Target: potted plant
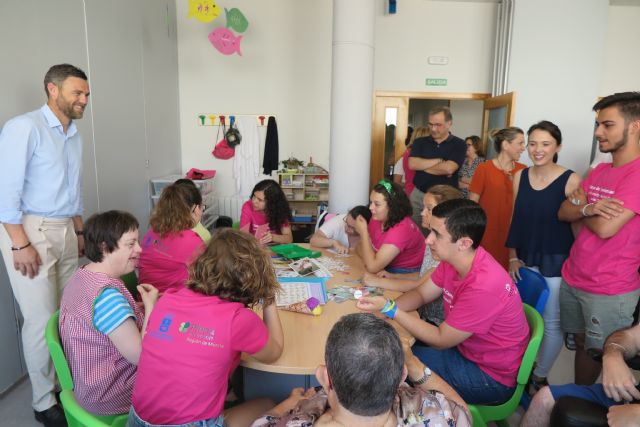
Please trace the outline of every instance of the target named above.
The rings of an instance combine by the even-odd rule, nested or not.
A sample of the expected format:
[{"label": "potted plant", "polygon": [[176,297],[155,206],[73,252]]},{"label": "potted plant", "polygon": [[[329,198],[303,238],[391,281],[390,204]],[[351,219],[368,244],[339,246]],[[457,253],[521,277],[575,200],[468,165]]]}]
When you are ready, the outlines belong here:
[{"label": "potted plant", "polygon": [[299,160],[292,156],[292,157],[289,158],[280,162],[281,163],[282,163],[284,167],[283,171],[289,172],[293,172],[294,173],[298,171],[298,169],[304,165],[304,162]]}]

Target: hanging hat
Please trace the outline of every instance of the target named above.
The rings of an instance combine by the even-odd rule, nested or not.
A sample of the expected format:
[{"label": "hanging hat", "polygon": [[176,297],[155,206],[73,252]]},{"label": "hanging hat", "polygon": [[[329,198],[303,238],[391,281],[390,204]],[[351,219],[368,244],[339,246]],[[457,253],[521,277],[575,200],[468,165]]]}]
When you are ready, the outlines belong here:
[{"label": "hanging hat", "polygon": [[232,158],[235,154],[235,150],[228,145],[227,140],[224,138],[217,143],[212,152],[213,156],[219,159],[223,159],[224,160]]}]

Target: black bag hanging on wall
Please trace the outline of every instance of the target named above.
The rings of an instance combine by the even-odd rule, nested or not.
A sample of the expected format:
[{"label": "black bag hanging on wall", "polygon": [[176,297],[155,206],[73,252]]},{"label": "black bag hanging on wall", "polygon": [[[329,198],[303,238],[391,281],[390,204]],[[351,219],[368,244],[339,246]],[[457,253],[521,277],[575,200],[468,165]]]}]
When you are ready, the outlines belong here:
[{"label": "black bag hanging on wall", "polygon": [[242,138],[240,133],[238,129],[236,127],[235,128],[233,122],[225,133],[225,138],[229,147],[234,148],[239,144],[240,144]]}]

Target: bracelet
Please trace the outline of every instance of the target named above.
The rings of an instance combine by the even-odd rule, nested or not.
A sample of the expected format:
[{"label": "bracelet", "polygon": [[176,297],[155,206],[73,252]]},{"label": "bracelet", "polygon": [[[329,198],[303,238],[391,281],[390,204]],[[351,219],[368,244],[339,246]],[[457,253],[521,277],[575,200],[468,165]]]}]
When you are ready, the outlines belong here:
[{"label": "bracelet", "polygon": [[581,213],[583,217],[587,217],[589,216],[586,212],[587,207],[594,205],[594,203],[587,203],[586,206],[585,204],[581,210]]},{"label": "bracelet", "polygon": [[84,231],[82,230],[75,230],[76,237],[77,236],[84,236]]},{"label": "bracelet", "polygon": [[397,306],[394,300],[390,299],[388,299],[386,305],[381,309],[381,313],[388,317],[388,318],[393,319],[395,315],[397,310]]},{"label": "bracelet", "polygon": [[605,343],[605,348],[608,346],[614,346],[622,350],[623,354],[623,355],[627,353],[627,349],[622,345],[614,342],[610,342],[606,344]]},{"label": "bracelet", "polygon": [[518,261],[519,262],[523,263],[523,261],[518,258],[510,258],[509,261],[510,262]]},{"label": "bracelet", "polygon": [[14,251],[19,251],[24,249],[30,246],[31,246],[31,242],[28,242],[27,244],[21,247],[13,247],[12,245],[11,250]]}]

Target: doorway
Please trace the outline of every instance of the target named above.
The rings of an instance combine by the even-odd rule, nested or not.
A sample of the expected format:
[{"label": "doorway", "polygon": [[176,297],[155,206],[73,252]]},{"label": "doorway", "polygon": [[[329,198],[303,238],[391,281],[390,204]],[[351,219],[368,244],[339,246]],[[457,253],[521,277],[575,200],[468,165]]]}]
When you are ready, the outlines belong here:
[{"label": "doorway", "polygon": [[481,137],[486,153],[489,130],[511,126],[515,116],[515,92],[495,97],[485,93],[444,93],[422,92],[387,92],[377,91],[375,95],[371,151],[370,180],[370,188],[380,180],[393,174],[393,165],[404,154],[408,127],[427,126],[428,111],[435,106],[444,105],[451,107],[453,118],[452,132],[462,138],[472,135],[477,135]]}]

